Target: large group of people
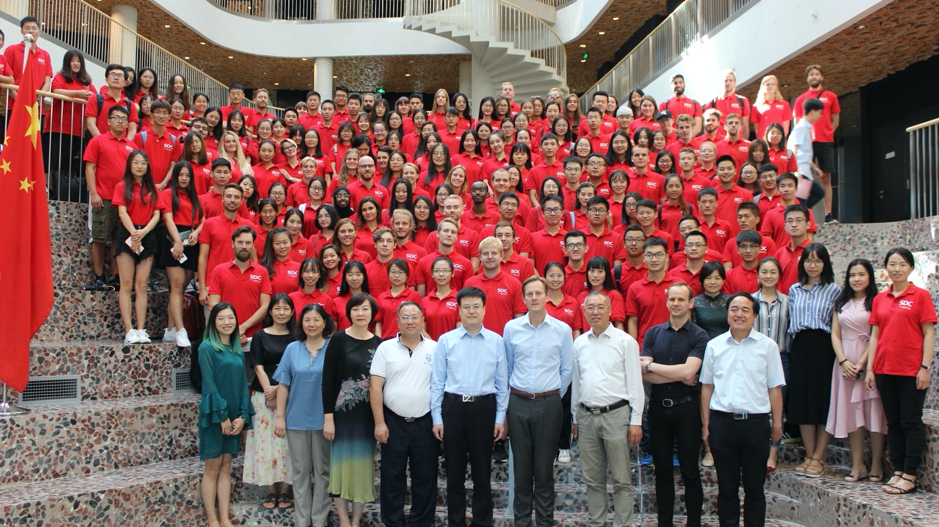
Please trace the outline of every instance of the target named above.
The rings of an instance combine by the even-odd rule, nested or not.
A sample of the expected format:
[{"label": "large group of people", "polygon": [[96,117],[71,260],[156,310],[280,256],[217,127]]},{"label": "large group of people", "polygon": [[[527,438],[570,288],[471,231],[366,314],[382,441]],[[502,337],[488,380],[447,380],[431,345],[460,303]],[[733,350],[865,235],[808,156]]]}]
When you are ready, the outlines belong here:
[{"label": "large group of people", "polygon": [[[882,481],[889,495],[914,492],[923,443],[922,409],[933,355],[935,311],[928,292],[909,282],[915,259],[907,249],[890,250],[884,263],[892,286],[878,295],[871,261],[853,260],[839,288],[826,246],[812,240],[817,227],[809,207],[822,199],[831,224],[832,143],[840,109],[817,64],[806,68],[808,88],[791,109],[772,74],[763,78],[756,102],[737,94],[735,74],[727,71],[722,93],[702,104],[687,97],[683,76],[672,77],[672,96],[659,100],[637,89],[622,99],[598,90],[583,116],[578,96],[554,87],[544,96],[517,101],[511,82],[473,108],[466,94],[436,90],[428,110],[420,93],[392,101],[337,85],[329,95],[314,91],[279,118],[268,111],[268,91],[255,88],[250,109],[242,85],[231,85],[227,102],[190,92],[182,75],[171,76],[164,92],[154,69],[107,65],[105,84],[96,90],[79,51],[69,51],[59,72],[39,71],[52,92],[87,100],[77,120],[67,102],[45,128],[59,138],[89,136],[83,156],[91,211],[92,291],[118,290],[127,344],[147,343],[147,283],[152,269],[164,268],[171,288],[163,342],[192,346],[184,321],[184,291],[194,285],[208,321],[197,355],[203,381],[199,417],[200,457],[206,461],[201,493],[209,525],[228,525],[232,458],[245,451],[244,482],[269,487],[263,507],[295,507],[297,525],[326,526],[331,497],[342,527],[360,524],[365,504],[377,499],[373,469],[376,445],[381,444],[381,522],[393,526],[434,524],[439,458],[444,454],[449,525],[466,525],[466,464],[472,468],[472,525],[492,524],[491,473],[494,444],[509,438],[515,523],[553,525],[555,462],[572,463],[571,440],[577,440],[590,526],[606,523],[608,478],[612,480],[615,526],[632,523],[631,462],[654,462],[660,526],[673,523],[674,465],[679,466],[686,491],[687,525],[700,525],[703,498],[699,465],[716,467],[719,486],[718,510],[723,526],[740,523],[739,486],[746,492],[744,523],[763,524],[765,472],[774,470],[780,440],[801,435],[806,458],[794,471],[809,478],[822,475],[829,438],[849,437],[854,462],[846,481]],[[37,44],[40,24],[29,16],[21,24]],[[872,465],[864,465],[865,431],[870,433]],[[885,474],[882,453],[887,442],[893,474]]]}]

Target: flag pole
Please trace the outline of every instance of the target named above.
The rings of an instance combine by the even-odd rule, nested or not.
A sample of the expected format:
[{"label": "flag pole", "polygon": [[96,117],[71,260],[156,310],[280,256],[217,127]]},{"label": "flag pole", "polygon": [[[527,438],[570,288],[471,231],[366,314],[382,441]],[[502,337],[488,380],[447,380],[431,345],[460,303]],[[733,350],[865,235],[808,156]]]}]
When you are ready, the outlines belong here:
[{"label": "flag pole", "polygon": [[28,409],[9,404],[8,399],[8,386],[4,383],[0,383],[2,386],[2,397],[0,397],[0,418],[7,418],[27,414],[31,411]]}]

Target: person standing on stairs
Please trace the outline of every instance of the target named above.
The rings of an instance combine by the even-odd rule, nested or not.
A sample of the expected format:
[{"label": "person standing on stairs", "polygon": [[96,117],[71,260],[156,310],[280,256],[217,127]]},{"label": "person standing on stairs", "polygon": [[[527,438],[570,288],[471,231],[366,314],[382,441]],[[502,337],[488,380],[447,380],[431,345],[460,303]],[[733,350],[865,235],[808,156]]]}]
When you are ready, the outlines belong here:
[{"label": "person standing on stairs", "polygon": [[685,487],[685,499],[688,527],[700,527],[703,504],[703,490],[698,465],[698,456],[701,449],[701,418],[697,382],[697,377],[708,341],[707,333],[691,321],[692,289],[687,283],[677,282],[667,289],[667,306],[670,314],[668,322],[650,328],[645,337],[640,359],[643,369],[643,381],[652,384],[648,415],[651,453],[655,469],[659,527],[673,526],[674,502],[674,470],[672,460],[672,446],[676,445],[681,474]]},{"label": "person standing on stairs", "polygon": [[740,506],[739,489],[742,481],[744,489],[744,525],[748,527],[764,526],[766,510],[764,486],[770,443],[778,441],[782,435],[782,401],[781,388],[785,383],[778,345],[771,339],[753,329],[753,323],[759,314],[760,304],[746,292],[732,294],[728,302],[729,331],[714,338],[707,345],[701,372],[701,411],[703,419],[703,440],[711,447],[718,478],[718,514],[721,526],[738,526],[740,522]]},{"label": "person standing on stairs", "polygon": [[922,419],[922,411],[927,389],[930,383],[930,369],[934,357],[936,312],[929,292],[909,282],[909,277],[915,267],[913,254],[907,248],[894,248],[887,252],[885,263],[891,284],[889,289],[875,297],[871,310],[870,323],[872,327],[871,344],[867,365],[866,383],[868,390],[879,389],[888,425],[887,441],[894,474],[882,489],[889,494],[904,494],[915,492],[917,488],[917,475],[924,447],[924,427]]}]

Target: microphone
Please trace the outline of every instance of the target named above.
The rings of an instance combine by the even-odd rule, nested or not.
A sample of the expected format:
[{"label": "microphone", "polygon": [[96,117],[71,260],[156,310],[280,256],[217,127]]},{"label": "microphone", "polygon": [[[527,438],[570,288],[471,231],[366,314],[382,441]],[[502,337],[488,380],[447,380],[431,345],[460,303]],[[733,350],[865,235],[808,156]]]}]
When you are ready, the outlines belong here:
[{"label": "microphone", "polygon": [[28,34],[24,35],[24,41],[30,43],[32,43],[34,40],[33,36],[31,34]]}]

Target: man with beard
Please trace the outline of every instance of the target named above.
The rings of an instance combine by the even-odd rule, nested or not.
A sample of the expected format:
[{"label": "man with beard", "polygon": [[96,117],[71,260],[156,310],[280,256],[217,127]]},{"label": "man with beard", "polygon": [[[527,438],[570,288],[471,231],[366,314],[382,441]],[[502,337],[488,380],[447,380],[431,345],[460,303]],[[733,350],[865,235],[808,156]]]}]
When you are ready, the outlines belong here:
[{"label": "man with beard", "polygon": [[391,200],[390,192],[384,187],[377,183],[374,178],[376,171],[376,165],[374,159],[369,156],[364,156],[359,159],[357,170],[358,179],[350,182],[347,186],[352,198],[352,205],[357,209],[361,200],[367,196],[371,196],[379,203],[380,209],[385,210],[390,208]]},{"label": "man with beard", "polygon": [[239,211],[242,206],[243,196],[243,189],[236,184],[227,184],[222,190],[221,200],[223,209],[222,213],[206,220],[200,233],[199,238],[200,249],[197,274],[200,287],[199,299],[201,304],[208,305],[209,298],[206,286],[209,282],[216,267],[233,258],[234,252],[230,241],[236,231],[244,226],[253,227],[253,222],[239,215]]},{"label": "man with beard", "polygon": [[232,304],[240,324],[238,330],[242,345],[246,345],[253,334],[260,329],[272,295],[272,290],[267,270],[259,264],[251,261],[256,233],[252,227],[242,225],[232,235],[232,248],[235,258],[231,261],[216,266],[207,287],[209,294],[208,299],[210,308],[223,301]]},{"label": "man with beard", "polygon": [[659,108],[660,111],[668,110],[676,119],[682,115],[689,115],[693,120],[693,136],[697,136],[703,127],[701,104],[685,95],[685,80],[681,74],[674,74],[670,81],[674,96],[667,101],[661,102]]}]

